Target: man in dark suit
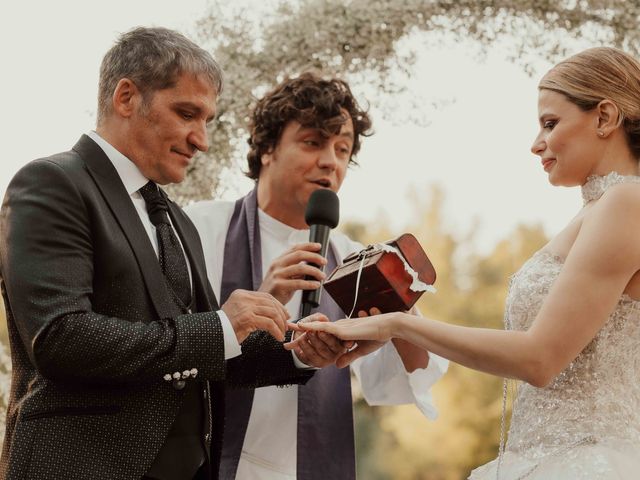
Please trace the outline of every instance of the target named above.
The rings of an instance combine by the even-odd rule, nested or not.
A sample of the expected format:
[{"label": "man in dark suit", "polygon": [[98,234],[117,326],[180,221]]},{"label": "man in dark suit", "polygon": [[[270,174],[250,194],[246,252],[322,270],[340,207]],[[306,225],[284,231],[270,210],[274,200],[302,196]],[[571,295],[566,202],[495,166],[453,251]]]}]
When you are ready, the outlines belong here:
[{"label": "man in dark suit", "polygon": [[191,221],[157,186],[182,181],[193,154],[208,149],[206,126],[214,117],[216,101],[222,87],[221,70],[209,54],[176,32],[160,28],[137,28],[123,35],[103,59],[100,75],[97,131],[82,136],[72,150],[32,162],[18,172],[8,187],[0,216],[0,271],[12,352],[13,378],[0,470],[0,479],[174,480],[216,478],[224,413],[224,384],[254,387],[270,384],[304,383],[313,373],[297,369],[279,341],[285,340],[288,313],[270,294],[237,290],[220,309],[206,277],[201,241]]}]

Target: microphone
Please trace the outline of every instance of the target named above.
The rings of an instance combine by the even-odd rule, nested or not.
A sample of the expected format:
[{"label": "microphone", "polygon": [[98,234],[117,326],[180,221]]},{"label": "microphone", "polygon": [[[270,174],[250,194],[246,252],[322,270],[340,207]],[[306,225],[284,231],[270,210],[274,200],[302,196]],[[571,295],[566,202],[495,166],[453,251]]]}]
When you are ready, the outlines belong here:
[{"label": "microphone", "polygon": [[[320,256],[326,257],[330,230],[336,227],[339,221],[339,200],[337,196],[333,191],[326,189],[320,189],[313,192],[310,197],[305,212],[305,221],[309,225],[310,229],[309,241],[321,244]],[[315,290],[304,290],[302,294],[302,304],[301,317],[305,317],[309,315],[312,308],[318,307],[322,290],[322,286]],[[314,280],[314,277],[306,276],[306,279]],[[322,271],[324,267],[316,266]]]}]

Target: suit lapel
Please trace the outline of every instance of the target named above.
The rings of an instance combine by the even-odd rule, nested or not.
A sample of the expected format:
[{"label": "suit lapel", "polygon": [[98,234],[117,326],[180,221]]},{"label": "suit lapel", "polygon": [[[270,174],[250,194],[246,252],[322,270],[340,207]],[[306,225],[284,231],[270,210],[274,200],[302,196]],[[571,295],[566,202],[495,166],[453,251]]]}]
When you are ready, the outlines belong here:
[{"label": "suit lapel", "polygon": [[84,160],[88,170],[105,200],[128,241],[136,257],[151,299],[159,318],[169,318],[175,309],[170,302],[170,296],[155,252],[138,214],[115,168],[104,152],[95,142],[84,134],[73,148]]}]

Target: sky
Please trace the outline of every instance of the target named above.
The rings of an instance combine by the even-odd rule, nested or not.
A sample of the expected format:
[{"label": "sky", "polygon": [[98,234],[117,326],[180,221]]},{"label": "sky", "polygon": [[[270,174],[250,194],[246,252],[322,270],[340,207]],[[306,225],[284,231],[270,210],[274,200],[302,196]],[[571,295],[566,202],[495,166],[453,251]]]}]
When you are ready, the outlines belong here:
[{"label": "sky", "polygon": [[[408,191],[424,196],[435,183],[446,192],[446,220],[454,231],[464,233],[477,223],[477,248],[488,250],[520,223],[541,223],[549,236],[559,231],[580,208],[580,190],[550,187],[539,160],[528,150],[537,132],[537,81],[551,65],[541,60],[531,77],[508,59],[501,45],[489,48],[486,58],[479,58],[473,46],[458,42],[434,50],[417,36],[409,46],[419,54],[405,93],[394,98],[370,88],[354,88],[366,92],[376,134],[364,140],[358,159],[361,166],[350,170],[340,192],[341,219],[372,222],[383,212],[392,228],[401,234],[417,215]],[[99,62],[119,34],[139,25],[172,27],[194,38],[195,22],[205,14],[208,0],[149,0],[96,2],[68,0],[3,2],[0,8],[0,52],[3,64],[0,80],[0,131],[4,154],[0,166],[0,196],[16,171],[31,159],[70,149],[81,134],[94,128]],[[227,175],[229,185],[222,198],[233,199],[249,190],[252,184],[239,173]],[[378,105],[395,105],[390,114]]]}]

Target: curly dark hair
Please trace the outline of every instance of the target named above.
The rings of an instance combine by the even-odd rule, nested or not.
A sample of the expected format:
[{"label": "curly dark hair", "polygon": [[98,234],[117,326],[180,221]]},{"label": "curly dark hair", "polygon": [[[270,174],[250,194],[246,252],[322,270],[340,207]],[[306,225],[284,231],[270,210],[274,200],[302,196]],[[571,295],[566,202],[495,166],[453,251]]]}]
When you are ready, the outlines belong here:
[{"label": "curly dark hair", "polygon": [[306,72],[295,78],[285,80],[259,100],[252,112],[249,127],[250,131],[247,176],[255,180],[259,178],[262,155],[273,151],[276,146],[285,127],[291,121],[296,121],[305,127],[318,128],[327,136],[339,133],[341,128],[348,120],[344,110],[350,116],[354,129],[354,140],[349,164],[356,164],[354,157],[360,149],[360,136],[370,136],[371,121],[367,112],[359,106],[346,82],[336,78],[326,80],[314,72]]}]

